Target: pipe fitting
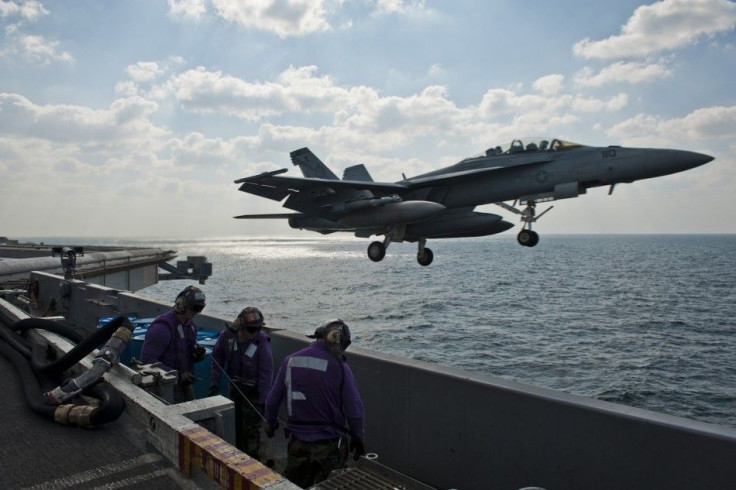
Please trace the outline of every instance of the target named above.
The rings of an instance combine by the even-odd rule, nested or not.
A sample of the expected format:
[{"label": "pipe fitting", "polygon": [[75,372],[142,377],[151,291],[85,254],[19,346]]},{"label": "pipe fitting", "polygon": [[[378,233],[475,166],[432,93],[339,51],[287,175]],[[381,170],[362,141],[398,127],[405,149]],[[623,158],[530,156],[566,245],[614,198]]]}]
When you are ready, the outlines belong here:
[{"label": "pipe fitting", "polygon": [[63,425],[72,425],[86,428],[90,428],[94,426],[91,421],[91,416],[96,407],[87,405],[72,405],[66,404],[58,406],[54,413],[54,420]]}]

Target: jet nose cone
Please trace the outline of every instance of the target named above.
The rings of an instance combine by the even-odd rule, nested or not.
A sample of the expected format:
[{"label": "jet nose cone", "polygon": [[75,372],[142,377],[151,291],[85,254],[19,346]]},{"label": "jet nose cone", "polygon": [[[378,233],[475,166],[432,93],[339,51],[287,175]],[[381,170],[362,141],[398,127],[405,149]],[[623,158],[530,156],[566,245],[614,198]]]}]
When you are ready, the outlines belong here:
[{"label": "jet nose cone", "polygon": [[714,160],[714,157],[711,156],[706,154],[691,152],[695,165],[693,166],[699,166]]},{"label": "jet nose cone", "polygon": [[712,156],[700,153],[688,151],[678,151],[676,156],[674,159],[676,163],[681,170],[685,170],[697,167],[705,164],[715,159]]},{"label": "jet nose cone", "polygon": [[712,161],[714,157],[704,154],[690,151],[676,150],[649,150],[647,153],[647,166],[654,176],[666,175],[691,169]]}]

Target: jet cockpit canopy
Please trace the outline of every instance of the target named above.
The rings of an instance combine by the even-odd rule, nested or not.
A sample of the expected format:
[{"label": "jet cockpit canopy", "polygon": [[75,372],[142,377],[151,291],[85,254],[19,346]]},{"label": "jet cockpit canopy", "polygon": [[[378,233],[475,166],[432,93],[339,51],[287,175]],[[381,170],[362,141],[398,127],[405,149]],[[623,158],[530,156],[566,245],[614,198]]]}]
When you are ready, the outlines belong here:
[{"label": "jet cockpit canopy", "polygon": [[504,144],[489,148],[486,152],[485,156],[492,156],[505,155],[525,152],[548,151],[558,151],[576,147],[585,146],[580,144],[555,138],[529,137],[516,139]]}]

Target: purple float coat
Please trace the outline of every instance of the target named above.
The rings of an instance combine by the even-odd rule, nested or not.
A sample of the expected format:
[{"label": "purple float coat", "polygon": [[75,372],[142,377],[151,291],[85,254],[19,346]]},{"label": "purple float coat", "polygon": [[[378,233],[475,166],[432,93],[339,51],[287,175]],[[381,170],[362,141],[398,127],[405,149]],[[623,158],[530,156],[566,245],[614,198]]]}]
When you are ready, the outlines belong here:
[{"label": "purple float coat", "polygon": [[231,379],[236,376],[253,383],[258,388],[258,403],[264,404],[272,385],[274,365],[269,336],[260,330],[254,339],[243,342],[237,342],[237,335],[225,329],[218,337],[212,353],[212,370],[210,387],[218,387],[222,371],[219,366],[224,367],[227,374]]},{"label": "purple float coat", "polygon": [[[195,324],[191,321],[185,324],[180,324],[176,311],[172,310],[157,317],[150,326],[146,334],[141,353],[141,361],[146,364],[160,362],[169,370],[175,369],[180,373],[187,372],[194,373],[194,363],[192,355],[197,336],[197,329]],[[172,333],[176,334],[172,340]]]},{"label": "purple float coat", "polygon": [[302,441],[312,441],[336,438],[344,435],[346,419],[350,435],[355,438],[364,439],[364,408],[350,367],[332,354],[325,343],[321,341],[315,341],[307,347],[285,358],[281,366],[271,391],[266,400],[266,419],[270,427],[276,426],[279,407],[285,400],[288,416],[287,429]]}]

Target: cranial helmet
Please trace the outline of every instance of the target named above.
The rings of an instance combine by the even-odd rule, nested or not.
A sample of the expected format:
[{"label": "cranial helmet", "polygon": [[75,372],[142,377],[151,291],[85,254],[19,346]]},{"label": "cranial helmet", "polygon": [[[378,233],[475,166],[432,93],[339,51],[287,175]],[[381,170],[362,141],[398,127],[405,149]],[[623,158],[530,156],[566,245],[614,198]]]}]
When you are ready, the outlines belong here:
[{"label": "cranial helmet", "polygon": [[195,286],[188,286],[176,296],[174,309],[177,314],[184,314],[189,309],[198,313],[202,311],[206,305],[204,292]]},{"label": "cranial helmet", "polygon": [[250,332],[254,332],[261,329],[265,324],[263,315],[259,309],[254,307],[245,307],[238,315],[231,325],[228,325],[228,329],[234,332],[244,329],[248,330]]},{"label": "cranial helmet", "polygon": [[313,335],[309,335],[308,337],[317,339],[324,338],[329,345],[339,345],[341,351],[345,351],[351,343],[351,336],[349,328],[341,319],[334,319],[326,322],[319,326],[315,331]]}]

